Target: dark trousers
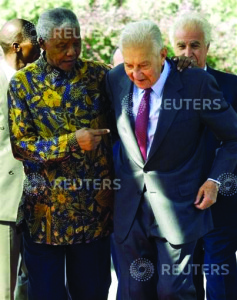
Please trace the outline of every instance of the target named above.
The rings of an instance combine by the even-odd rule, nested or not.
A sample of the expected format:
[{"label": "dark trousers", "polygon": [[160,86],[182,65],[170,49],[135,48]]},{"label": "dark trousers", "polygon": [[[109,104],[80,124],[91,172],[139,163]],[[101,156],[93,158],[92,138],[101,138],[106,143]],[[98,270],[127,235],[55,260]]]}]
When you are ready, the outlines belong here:
[{"label": "dark trousers", "polygon": [[[110,237],[103,238],[95,242],[63,246],[58,246],[34,243],[28,233],[24,233],[25,260],[29,275],[28,296],[28,300],[65,300],[69,299],[76,300],[106,300],[108,296],[108,292],[111,281],[110,266]],[[68,294],[65,284],[66,279],[70,296]]]},{"label": "dark trousers", "polygon": [[120,275],[118,279],[118,290],[117,299],[122,300],[133,300],[137,299],[142,300],[196,300],[195,289],[192,280],[192,257],[196,242],[180,245],[172,245],[165,239],[157,236],[157,225],[151,208],[147,200],[142,199],[140,206],[130,232],[124,242],[120,244],[115,241],[115,248],[120,270]]},{"label": "dark trousers", "polygon": [[205,252],[204,263],[210,266],[209,272],[206,271],[205,273],[207,281],[206,291],[207,295],[207,300],[237,300],[237,271],[236,256],[235,252],[237,251],[237,228],[230,226],[226,226],[224,227],[216,228],[208,234],[204,236],[204,250]]},{"label": "dark trousers", "polygon": [[197,296],[197,300],[205,300],[204,278],[204,271],[202,267],[204,263],[204,249],[203,240],[201,237],[197,242],[194,253],[193,260],[193,264],[197,266],[197,267],[193,269],[193,280],[195,287]]},{"label": "dark trousers", "polygon": [[[233,226],[223,226],[215,229],[203,237],[203,239],[199,241],[195,250],[194,263],[199,265],[203,265],[203,270],[207,279],[206,288],[206,300],[237,300],[237,266],[236,262],[237,240],[237,228]],[[194,278],[194,281],[198,296],[198,300],[204,300],[203,285],[203,275],[200,267],[199,270]]]}]

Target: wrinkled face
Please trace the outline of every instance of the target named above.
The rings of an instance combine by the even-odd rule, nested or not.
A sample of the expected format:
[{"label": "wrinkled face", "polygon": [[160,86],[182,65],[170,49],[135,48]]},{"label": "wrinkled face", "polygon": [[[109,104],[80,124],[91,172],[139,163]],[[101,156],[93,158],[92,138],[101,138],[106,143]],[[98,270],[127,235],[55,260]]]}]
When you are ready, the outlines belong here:
[{"label": "wrinkled face", "polygon": [[210,45],[206,45],[204,39],[204,35],[202,31],[196,27],[192,26],[186,26],[185,28],[177,29],[174,36],[174,47],[175,55],[178,56],[186,56],[196,60],[197,64],[200,68],[204,68],[206,63],[206,58],[209,46]]},{"label": "wrinkled face", "polygon": [[74,66],[81,51],[81,43],[80,32],[79,28],[58,28],[53,31],[52,36],[48,41],[42,41],[41,44],[42,49],[46,51],[46,58],[48,63],[53,66],[66,72],[71,70]]},{"label": "wrinkled face", "polygon": [[124,64],[126,73],[131,81],[139,88],[144,89],[152,87],[160,77],[162,67],[164,63],[167,53],[167,49],[162,49],[159,54],[154,54],[151,50],[152,48],[149,42],[146,46],[132,47],[127,47],[123,48],[123,52]]}]

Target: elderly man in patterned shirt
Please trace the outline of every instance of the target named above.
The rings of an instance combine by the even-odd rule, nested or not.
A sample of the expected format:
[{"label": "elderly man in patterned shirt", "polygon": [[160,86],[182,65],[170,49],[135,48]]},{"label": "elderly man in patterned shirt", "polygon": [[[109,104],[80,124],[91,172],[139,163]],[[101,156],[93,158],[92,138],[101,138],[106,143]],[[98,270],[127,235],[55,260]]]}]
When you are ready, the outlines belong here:
[{"label": "elderly man in patterned shirt", "polygon": [[67,290],[65,286],[65,271],[67,277],[68,289],[72,300],[106,300],[110,283],[110,250],[109,237],[112,227],[113,174],[111,149],[105,115],[107,103],[103,95],[103,82],[108,69],[106,65],[78,58],[81,48],[80,28],[76,15],[71,11],[61,7],[44,12],[40,17],[37,26],[37,32],[43,53],[35,63],[16,73],[10,84],[9,93],[9,119],[12,147],[15,158],[23,161],[26,176],[22,198],[18,213],[18,222],[24,229],[24,241],[26,256],[26,263],[29,273],[29,300],[68,300]]}]

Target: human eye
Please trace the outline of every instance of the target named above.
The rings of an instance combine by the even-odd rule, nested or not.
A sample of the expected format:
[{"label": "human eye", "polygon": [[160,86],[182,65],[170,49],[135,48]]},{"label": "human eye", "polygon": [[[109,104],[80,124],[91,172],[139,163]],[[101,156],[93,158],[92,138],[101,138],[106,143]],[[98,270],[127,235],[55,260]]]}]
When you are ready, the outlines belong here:
[{"label": "human eye", "polygon": [[132,69],[134,67],[130,64],[125,63],[125,67],[128,69]]},{"label": "human eye", "polygon": [[200,44],[198,43],[195,43],[191,44],[191,47],[194,49],[198,49],[200,46]]},{"label": "human eye", "polygon": [[141,64],[140,67],[141,69],[145,69],[149,68],[149,64],[147,63],[143,63],[145,64]]},{"label": "human eye", "polygon": [[81,44],[79,43],[81,42],[76,42],[73,44],[75,48],[79,48]]},{"label": "human eye", "polygon": [[186,48],[185,45],[181,44],[179,46],[178,44],[178,49],[183,50]]},{"label": "human eye", "polygon": [[61,44],[57,45],[57,48],[61,50],[62,50],[66,49],[67,45],[65,44]]}]

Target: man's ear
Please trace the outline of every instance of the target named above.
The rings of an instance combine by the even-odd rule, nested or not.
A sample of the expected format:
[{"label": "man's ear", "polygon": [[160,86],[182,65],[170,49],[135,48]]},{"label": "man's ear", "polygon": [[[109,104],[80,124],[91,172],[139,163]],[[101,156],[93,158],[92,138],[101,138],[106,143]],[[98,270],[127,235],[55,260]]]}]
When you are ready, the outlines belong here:
[{"label": "man's ear", "polygon": [[165,61],[165,60],[167,56],[167,53],[168,51],[166,47],[163,47],[160,52],[162,63],[163,66]]},{"label": "man's ear", "polygon": [[208,43],[207,46],[207,52],[208,52],[210,45],[210,43]]},{"label": "man's ear", "polygon": [[45,41],[41,38],[39,38],[38,42],[41,49],[46,50],[46,48]]},{"label": "man's ear", "polygon": [[17,53],[21,51],[21,47],[19,43],[15,42],[12,44],[12,51],[15,53]]}]

